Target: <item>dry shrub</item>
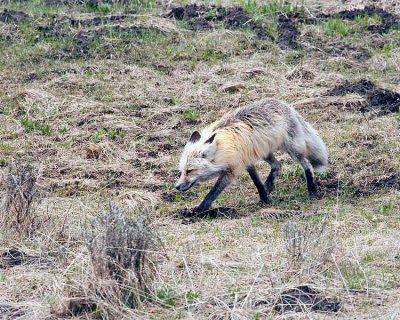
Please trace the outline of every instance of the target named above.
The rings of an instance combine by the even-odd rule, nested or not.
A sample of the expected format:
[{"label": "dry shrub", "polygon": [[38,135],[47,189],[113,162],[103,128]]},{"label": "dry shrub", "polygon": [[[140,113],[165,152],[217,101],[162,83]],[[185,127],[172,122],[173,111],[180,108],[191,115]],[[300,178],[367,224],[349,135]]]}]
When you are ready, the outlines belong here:
[{"label": "dry shrub", "polygon": [[16,163],[14,173],[10,164],[8,168],[8,173],[3,176],[3,180],[5,185],[2,196],[3,200],[0,206],[0,225],[3,231],[10,229],[29,234],[38,228],[39,225],[45,221],[36,213],[36,207],[40,199],[36,184],[40,174],[39,168],[29,164]]},{"label": "dry shrub", "polygon": [[87,216],[82,215],[81,232],[89,252],[94,272],[93,290],[98,298],[108,304],[126,306],[133,308],[137,307],[141,301],[148,297],[151,292],[149,285],[155,274],[155,267],[154,254],[156,247],[155,235],[151,229],[151,222],[149,216],[141,214],[135,218],[127,215],[126,209],[114,203],[109,202],[109,207],[90,219],[89,224]]},{"label": "dry shrub", "polygon": [[332,266],[331,256],[332,252],[336,245],[335,238],[333,234],[328,230],[328,217],[325,216],[320,219],[314,220],[313,218],[309,218],[304,221],[294,222],[289,222],[285,225],[283,233],[283,242],[284,240],[286,254],[291,270],[304,275],[308,275],[313,277],[325,271]]}]

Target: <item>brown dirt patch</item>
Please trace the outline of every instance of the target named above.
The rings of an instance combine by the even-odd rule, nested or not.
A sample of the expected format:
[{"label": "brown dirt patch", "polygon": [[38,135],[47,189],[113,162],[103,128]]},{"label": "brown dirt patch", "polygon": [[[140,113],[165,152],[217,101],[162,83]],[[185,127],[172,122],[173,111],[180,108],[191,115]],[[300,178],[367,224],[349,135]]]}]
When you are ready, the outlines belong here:
[{"label": "brown dirt patch", "polygon": [[[89,53],[90,46],[96,41],[101,41],[103,44],[103,50],[106,54],[113,51],[115,47],[123,44],[126,45],[130,43],[133,38],[142,38],[144,34],[152,33],[153,32],[161,34],[165,34],[165,32],[153,27],[129,26],[116,25],[100,27],[94,30],[90,30],[80,31],[74,34],[72,33],[66,33],[60,30],[64,27],[64,21],[61,21],[42,26],[37,27],[39,34],[35,41],[39,41],[53,38],[58,39],[62,38],[66,42],[70,41],[75,45],[67,47],[63,50],[65,54],[72,58],[79,58],[87,56]],[[118,41],[111,41],[112,35],[116,35],[116,39],[123,35]]]},{"label": "brown dirt patch", "polygon": [[[95,30],[87,31],[82,31],[71,37],[71,35],[65,35],[63,39],[69,39],[74,41],[75,45],[72,49],[67,47],[64,51],[69,54],[74,58],[79,58],[88,55],[90,46],[95,40],[101,39],[105,40],[106,37],[109,37],[110,32],[118,34],[122,33],[126,35],[129,34],[133,36],[141,37],[144,33],[153,31],[162,33],[161,31],[155,28],[148,28],[132,26],[128,27],[118,26],[107,27]],[[115,46],[112,42],[105,42],[105,51],[113,50]]]},{"label": "brown dirt patch", "polygon": [[333,312],[338,312],[340,309],[340,302],[330,301],[322,297],[320,292],[311,288],[306,285],[304,285],[282,292],[277,302],[274,307],[275,311],[280,312],[305,312],[310,311]]},{"label": "brown dirt patch", "polygon": [[53,264],[50,260],[43,258],[35,256],[30,256],[19,250],[14,248],[5,251],[1,254],[0,261],[0,269],[4,269],[13,267],[24,264],[36,264],[43,267],[49,266]]},{"label": "brown dirt patch", "polygon": [[10,23],[19,23],[25,20],[27,20],[31,17],[29,15],[21,11],[8,10],[6,9],[2,12],[0,12],[0,20],[1,22]]},{"label": "brown dirt patch", "polygon": [[264,39],[269,38],[262,26],[254,22],[245,12],[241,7],[226,8],[220,7],[208,7],[204,5],[198,5],[195,4],[191,5],[187,5],[183,7],[175,7],[164,17],[187,21],[192,28],[196,31],[214,28],[213,27],[213,23],[222,22],[226,28],[237,29],[246,27],[255,32],[260,39]]},{"label": "brown dirt patch", "polygon": [[[280,16],[278,25],[279,29],[279,38],[278,42],[281,49],[293,48],[295,49],[299,47],[296,43],[296,38],[299,33],[295,24],[299,22],[306,24],[316,24],[322,20],[333,18],[336,18],[348,20],[353,20],[358,16],[372,16],[376,15],[380,17],[382,21],[378,24],[374,25],[370,25],[366,27],[367,31],[378,33],[386,33],[392,28],[396,28],[400,27],[400,17],[392,14],[380,8],[373,6],[368,6],[363,9],[347,10],[341,11],[335,14],[320,14],[315,17],[311,18],[302,13],[297,12],[288,14],[288,16]],[[328,53],[339,54],[342,56],[348,56],[350,52],[357,60],[366,61],[370,56],[369,52],[365,48],[357,47],[349,44],[345,44],[341,46],[335,46],[326,50]],[[356,55],[352,53],[356,51]]]},{"label": "brown dirt patch", "polygon": [[351,57],[361,62],[365,62],[367,60],[371,57],[371,55],[367,49],[349,44],[346,43],[342,45],[334,45],[331,47],[325,48],[325,52],[338,56],[347,57]]},{"label": "brown dirt patch", "polygon": [[343,191],[348,190],[352,196],[356,198],[361,197],[369,196],[378,191],[383,190],[392,189],[396,190],[400,190],[400,179],[397,173],[393,173],[388,175],[377,177],[362,177],[359,181],[353,182],[349,181],[344,183],[343,179],[339,179],[335,173],[330,172],[326,178],[318,184],[321,194],[328,195],[335,191]]},{"label": "brown dirt patch", "polygon": [[321,14],[317,17],[320,19],[337,18],[350,20],[354,20],[358,16],[371,16],[378,15],[382,20],[381,24],[367,26],[367,30],[379,33],[383,33],[387,32],[392,28],[399,27],[400,21],[399,17],[392,14],[380,8],[373,6],[368,6],[363,9],[346,10],[338,12],[337,14],[329,15]]},{"label": "brown dirt patch", "polygon": [[370,182],[370,186],[372,190],[391,189],[395,189],[400,190],[400,179],[397,175],[393,174],[387,177],[377,178],[373,180]]},{"label": "brown dirt patch", "polygon": [[380,88],[376,88],[374,84],[370,80],[362,79],[357,82],[351,82],[346,80],[344,83],[337,85],[326,93],[326,96],[342,96],[348,93],[357,93],[366,97],[368,102],[368,103],[360,108],[360,111],[365,112],[374,110],[378,110],[378,114],[381,115],[398,112],[400,107],[400,94],[396,92]]},{"label": "brown dirt patch", "polygon": [[[101,16],[97,16],[92,18],[80,19],[71,19],[70,22],[72,26],[77,27],[97,26],[100,25],[107,23],[114,22],[119,22],[123,21],[127,18],[131,16],[127,14],[120,14],[122,15]],[[135,11],[131,12],[129,13],[135,13]]]},{"label": "brown dirt patch", "polygon": [[[286,49],[291,48],[296,49],[300,47],[295,40],[299,33],[296,26],[297,21],[307,24],[315,24],[322,20],[325,20],[331,18],[336,18],[349,20],[353,20],[358,16],[372,16],[377,15],[382,19],[381,23],[377,25],[371,25],[366,27],[367,30],[372,32],[383,33],[387,32],[392,28],[398,28],[400,23],[400,18],[380,8],[372,6],[368,6],[363,9],[348,10],[342,11],[336,14],[329,15],[325,14],[320,14],[315,18],[308,18],[303,14],[298,12],[285,15],[280,15],[278,21],[278,43],[281,49]],[[357,51],[358,53],[357,58],[361,61],[367,60],[370,56],[368,51],[364,48],[351,46],[352,45],[343,45],[342,47],[337,46],[332,49],[335,53],[339,52],[342,56],[347,51]]]},{"label": "brown dirt patch", "polygon": [[293,48],[294,49],[298,48],[298,44],[295,42],[296,38],[299,33],[296,26],[294,21],[288,17],[283,15],[280,15],[278,21],[278,43],[280,48],[283,49]]}]

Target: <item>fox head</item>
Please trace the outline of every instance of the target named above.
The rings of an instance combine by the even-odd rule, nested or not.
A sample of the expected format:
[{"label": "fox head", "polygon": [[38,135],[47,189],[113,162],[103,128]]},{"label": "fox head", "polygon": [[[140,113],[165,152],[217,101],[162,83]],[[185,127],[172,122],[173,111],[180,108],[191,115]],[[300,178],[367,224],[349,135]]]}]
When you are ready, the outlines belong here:
[{"label": "fox head", "polygon": [[185,191],[198,182],[202,182],[214,178],[223,168],[223,166],[217,164],[213,161],[217,148],[216,133],[212,133],[210,137],[206,136],[202,137],[198,131],[194,131],[185,147],[180,160],[180,177],[176,185],[176,188],[181,191]]}]

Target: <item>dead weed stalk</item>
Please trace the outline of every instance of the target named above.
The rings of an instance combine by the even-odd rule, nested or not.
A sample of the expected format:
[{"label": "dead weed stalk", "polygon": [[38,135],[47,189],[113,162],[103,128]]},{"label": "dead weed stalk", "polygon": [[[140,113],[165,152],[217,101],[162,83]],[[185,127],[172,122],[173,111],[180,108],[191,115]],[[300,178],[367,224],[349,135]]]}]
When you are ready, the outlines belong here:
[{"label": "dead weed stalk", "polygon": [[121,207],[109,201],[109,208],[90,218],[83,214],[81,218],[81,233],[89,252],[94,271],[93,292],[106,304],[110,303],[135,308],[151,294],[150,283],[155,274],[155,262],[153,253],[157,251],[156,246],[155,235],[151,228],[151,219],[145,214],[140,214],[135,218],[130,216],[125,208]]},{"label": "dead weed stalk", "polygon": [[5,186],[2,196],[3,200],[0,206],[0,228],[4,230],[11,229],[30,234],[32,232],[37,229],[40,224],[44,222],[36,212],[36,206],[39,200],[39,193],[36,187],[36,183],[40,175],[40,171],[39,168],[29,164],[17,163],[13,172],[11,163],[9,166],[7,174],[3,175],[3,179]]},{"label": "dead weed stalk", "polygon": [[321,221],[316,221],[310,218],[300,222],[289,222],[284,226],[283,239],[285,246],[286,256],[291,270],[298,274],[306,275],[314,277],[314,276],[327,270],[332,265],[331,254],[335,246],[334,236],[327,231],[328,217],[324,216]]}]

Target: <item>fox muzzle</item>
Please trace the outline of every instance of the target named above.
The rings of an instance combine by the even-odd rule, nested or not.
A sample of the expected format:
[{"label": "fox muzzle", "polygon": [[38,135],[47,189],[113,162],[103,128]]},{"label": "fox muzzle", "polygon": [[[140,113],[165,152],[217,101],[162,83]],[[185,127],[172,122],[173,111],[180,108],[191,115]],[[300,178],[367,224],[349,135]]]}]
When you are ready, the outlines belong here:
[{"label": "fox muzzle", "polygon": [[181,184],[176,185],[176,189],[180,191],[185,191],[189,189],[191,187],[192,187],[195,182],[196,181],[187,181],[189,182],[185,182]]}]

